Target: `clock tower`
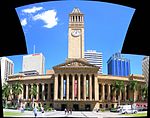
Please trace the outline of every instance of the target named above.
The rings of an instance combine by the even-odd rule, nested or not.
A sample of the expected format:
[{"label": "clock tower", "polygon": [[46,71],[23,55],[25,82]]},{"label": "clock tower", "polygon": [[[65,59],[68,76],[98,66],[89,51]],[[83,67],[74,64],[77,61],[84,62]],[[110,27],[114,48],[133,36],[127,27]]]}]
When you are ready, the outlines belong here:
[{"label": "clock tower", "polygon": [[69,15],[69,23],[68,38],[68,59],[79,58],[84,58],[84,14],[81,13],[79,9],[80,8],[74,8],[72,12]]}]

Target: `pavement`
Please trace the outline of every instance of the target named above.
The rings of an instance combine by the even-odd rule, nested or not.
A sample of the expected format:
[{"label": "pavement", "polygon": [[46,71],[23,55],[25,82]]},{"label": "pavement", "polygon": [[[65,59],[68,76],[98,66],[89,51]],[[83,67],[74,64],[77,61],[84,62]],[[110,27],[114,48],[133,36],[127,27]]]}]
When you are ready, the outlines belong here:
[{"label": "pavement", "polygon": [[[66,113],[63,111],[49,111],[51,112],[46,112],[43,114],[40,112],[37,113],[37,117],[81,117],[79,118],[84,117],[86,117],[95,118],[93,117],[98,118],[102,118],[106,117],[104,118],[108,117],[106,118],[111,117],[115,118],[118,117],[128,117],[120,114],[121,113],[116,113],[107,111],[103,112],[89,111],[72,111],[72,114],[68,113],[64,114]],[[21,116],[17,116],[17,117],[34,117],[34,115],[33,111],[24,111]],[[3,111],[9,111],[18,112],[22,112],[19,110],[3,109]],[[12,116],[12,117],[16,117],[16,116]]]}]

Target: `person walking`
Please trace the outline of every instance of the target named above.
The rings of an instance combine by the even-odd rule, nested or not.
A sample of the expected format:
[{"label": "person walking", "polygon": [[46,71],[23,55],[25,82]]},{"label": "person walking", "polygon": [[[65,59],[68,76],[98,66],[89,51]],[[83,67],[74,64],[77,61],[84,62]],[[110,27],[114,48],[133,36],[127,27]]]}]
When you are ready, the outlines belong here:
[{"label": "person walking", "polygon": [[43,117],[44,114],[44,109],[41,105],[41,111]]},{"label": "person walking", "polygon": [[37,117],[37,109],[38,108],[34,107],[33,112],[34,112],[34,116]]},{"label": "person walking", "polygon": [[67,110],[65,107],[65,115],[67,111]]},{"label": "person walking", "polygon": [[72,107],[70,110],[70,114],[72,114]]}]

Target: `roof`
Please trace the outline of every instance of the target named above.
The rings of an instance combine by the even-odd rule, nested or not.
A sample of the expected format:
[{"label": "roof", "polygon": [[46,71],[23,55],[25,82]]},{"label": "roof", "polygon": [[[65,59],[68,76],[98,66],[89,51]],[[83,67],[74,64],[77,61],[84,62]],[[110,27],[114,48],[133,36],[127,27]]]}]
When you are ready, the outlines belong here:
[{"label": "roof", "polygon": [[82,14],[82,13],[79,8],[75,7],[72,11],[71,14]]}]

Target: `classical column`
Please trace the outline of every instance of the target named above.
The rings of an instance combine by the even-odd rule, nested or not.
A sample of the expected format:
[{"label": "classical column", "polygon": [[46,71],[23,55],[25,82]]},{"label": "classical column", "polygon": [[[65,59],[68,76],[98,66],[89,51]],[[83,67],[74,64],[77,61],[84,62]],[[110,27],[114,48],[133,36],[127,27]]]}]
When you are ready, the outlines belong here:
[{"label": "classical column", "polygon": [[11,87],[10,92],[10,99],[13,100],[11,98],[13,97],[12,92],[12,84],[9,86]]},{"label": "classical column", "polygon": [[63,76],[61,74],[61,100],[63,100],[63,89],[64,91],[63,87],[64,83],[63,82]]},{"label": "classical column", "polygon": [[58,98],[58,76],[59,75],[55,74],[54,83],[54,100],[57,100]]},{"label": "classical column", "polygon": [[26,100],[28,100],[28,84],[26,84]]},{"label": "classical column", "polygon": [[78,87],[78,100],[80,100],[80,75],[78,75],[78,83],[77,81]]},{"label": "classical column", "polygon": [[126,95],[126,89],[127,85],[125,85],[124,92],[124,99],[126,102],[126,97],[127,93]]},{"label": "classical column", "polygon": [[[33,83],[31,83],[31,87],[30,92],[32,91],[33,87]],[[33,96],[31,93],[31,101],[33,97]]]},{"label": "classical column", "polygon": [[23,97],[24,93],[24,88],[23,84],[21,84],[22,88],[21,100],[22,99],[24,99],[24,95]]},{"label": "classical column", "polygon": [[83,99],[86,100],[86,75],[84,75],[83,88]]},{"label": "classical column", "polygon": [[67,98],[65,99],[69,100],[69,75],[67,75],[67,85],[66,83],[67,87],[66,86],[67,90],[67,93],[66,94]]},{"label": "classical column", "polygon": [[102,83],[102,100],[105,100],[105,85],[106,84]]},{"label": "classical column", "polygon": [[98,100],[98,92],[99,88],[98,90],[98,83],[97,78],[94,74],[94,84],[95,92],[94,90],[95,94],[95,100]]},{"label": "classical column", "polygon": [[108,84],[108,90],[107,94],[108,92],[107,100],[110,100],[110,95],[111,97],[110,92],[110,84]]},{"label": "classical column", "polygon": [[48,83],[48,100],[50,100],[50,83]]},{"label": "classical column", "polygon": [[36,100],[40,99],[39,98],[39,83],[35,84],[37,85],[37,91]]},{"label": "classical column", "polygon": [[89,99],[92,100],[92,75],[89,75]]},{"label": "classical column", "polygon": [[75,75],[73,75],[72,78],[72,100],[74,100],[74,86],[75,82],[74,84],[75,79]]},{"label": "classical column", "polygon": [[46,84],[42,83],[42,97],[44,101],[45,99],[45,92],[44,87],[45,89],[45,85]]},{"label": "classical column", "polygon": [[114,90],[114,97],[113,95],[115,102],[116,100],[116,90]]}]

